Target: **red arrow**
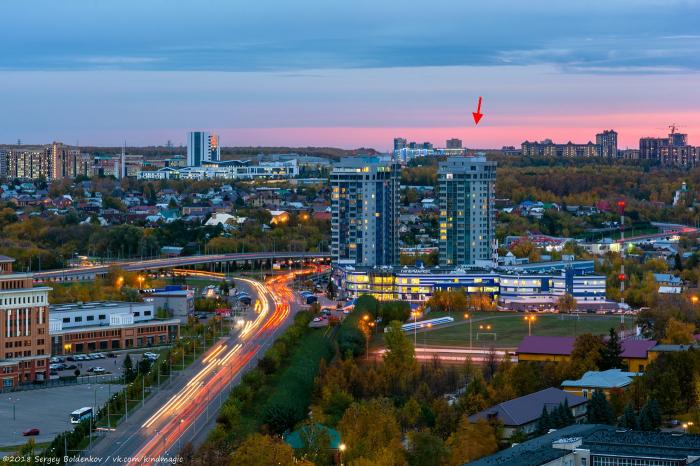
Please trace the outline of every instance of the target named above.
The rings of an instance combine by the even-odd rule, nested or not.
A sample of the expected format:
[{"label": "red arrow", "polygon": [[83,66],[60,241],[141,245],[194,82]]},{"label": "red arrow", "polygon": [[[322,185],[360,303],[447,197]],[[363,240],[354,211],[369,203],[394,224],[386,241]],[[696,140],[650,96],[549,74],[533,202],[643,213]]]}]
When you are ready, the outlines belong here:
[{"label": "red arrow", "polygon": [[481,95],[478,100],[478,104],[477,111],[472,113],[475,123],[476,126],[479,122],[483,116],[484,115],[480,112],[481,108],[482,99]]}]

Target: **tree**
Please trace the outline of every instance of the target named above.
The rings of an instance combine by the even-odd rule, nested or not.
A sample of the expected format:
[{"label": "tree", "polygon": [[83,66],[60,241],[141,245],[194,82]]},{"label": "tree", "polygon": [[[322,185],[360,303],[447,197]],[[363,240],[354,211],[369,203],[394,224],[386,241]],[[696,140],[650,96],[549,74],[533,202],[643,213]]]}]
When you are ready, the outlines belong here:
[{"label": "tree", "polygon": [[566,293],[560,297],[557,301],[557,307],[560,313],[568,314],[574,311],[577,307],[577,301],[570,293]]},{"label": "tree", "polygon": [[588,416],[588,423],[593,424],[607,424],[612,425],[615,421],[615,417],[613,409],[611,405],[602,391],[595,390],[587,406]]},{"label": "tree", "polygon": [[464,464],[493,453],[498,450],[498,442],[495,430],[486,420],[480,419],[473,423],[468,418],[465,414],[460,420],[458,428],[449,438],[446,443],[449,453],[449,457],[447,464],[456,466]]},{"label": "tree", "polygon": [[334,283],[332,279],[329,279],[328,282],[326,289],[326,294],[329,299],[335,299],[336,293],[336,288]]},{"label": "tree", "polygon": [[386,350],[384,354],[384,363],[382,367],[385,377],[386,386],[396,394],[401,394],[405,393],[410,389],[411,382],[415,377],[418,367],[413,343],[401,329],[401,324],[395,321],[390,324],[387,331],[384,335]]},{"label": "tree", "polygon": [[285,443],[268,436],[255,433],[248,437],[231,456],[231,464],[238,466],[276,466],[281,465],[294,464],[293,450],[292,447]]},{"label": "tree", "polygon": [[540,417],[537,422],[537,432],[540,434],[544,434],[548,432],[551,427],[552,429],[551,423],[550,416],[548,411],[544,405],[542,411]]},{"label": "tree", "polygon": [[587,371],[598,369],[598,365],[600,361],[603,344],[602,338],[593,335],[589,333],[585,333],[580,335],[576,338],[568,365],[561,365],[562,369],[566,371],[566,377],[571,378],[578,378]]},{"label": "tree", "polygon": [[382,304],[380,308],[380,314],[384,324],[388,324],[394,321],[405,322],[409,318],[411,310],[408,302],[402,301],[391,301]]},{"label": "tree", "polygon": [[427,430],[413,431],[409,436],[410,443],[409,452],[409,464],[412,466],[441,466],[445,464],[447,460],[447,450],[441,438]]},{"label": "tree", "polygon": [[610,328],[609,333],[609,337],[600,351],[600,359],[598,363],[598,367],[602,371],[610,369],[619,368],[623,368],[623,361],[621,355],[623,350],[622,349],[618,335],[613,328]]},{"label": "tree", "polygon": [[636,430],[639,426],[638,423],[638,419],[635,412],[633,405],[630,403],[628,403],[625,408],[622,418],[620,420],[620,426],[624,428],[632,429]]},{"label": "tree", "polygon": [[689,323],[683,322],[671,316],[666,325],[664,338],[662,339],[662,343],[669,344],[689,344],[694,341],[695,325],[694,323]]},{"label": "tree", "polygon": [[344,458],[350,463],[355,459],[364,458],[368,460],[373,460],[384,454],[383,450],[387,449],[392,450],[398,454],[402,451],[401,442],[401,432],[392,403],[388,399],[379,398],[352,404],[346,411],[338,426],[341,436],[348,447]]},{"label": "tree", "polygon": [[133,361],[128,353],[125,358],[123,363],[125,382],[128,383],[132,382],[136,378],[136,374],[134,370]]}]

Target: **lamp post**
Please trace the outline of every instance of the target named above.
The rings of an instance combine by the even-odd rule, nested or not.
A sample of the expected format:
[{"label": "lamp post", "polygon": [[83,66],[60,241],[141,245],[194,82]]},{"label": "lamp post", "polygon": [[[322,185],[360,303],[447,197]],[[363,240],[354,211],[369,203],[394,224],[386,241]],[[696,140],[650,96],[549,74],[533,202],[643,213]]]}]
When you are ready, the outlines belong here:
[{"label": "lamp post", "polygon": [[417,346],[417,319],[419,312],[416,310],[411,313],[414,318],[414,348],[418,347]]},{"label": "lamp post", "polygon": [[531,336],[531,327],[532,323],[536,320],[536,316],[534,315],[526,315],[524,318],[525,322],[526,320],[528,324],[528,336]]},{"label": "lamp post", "polygon": [[465,313],[464,318],[469,320],[469,346],[470,350],[473,349],[472,340],[472,317],[469,313]]},{"label": "lamp post", "polygon": [[345,451],[347,447],[346,446],[344,443],[342,443],[338,445],[339,453],[340,466],[343,466],[343,454]]}]

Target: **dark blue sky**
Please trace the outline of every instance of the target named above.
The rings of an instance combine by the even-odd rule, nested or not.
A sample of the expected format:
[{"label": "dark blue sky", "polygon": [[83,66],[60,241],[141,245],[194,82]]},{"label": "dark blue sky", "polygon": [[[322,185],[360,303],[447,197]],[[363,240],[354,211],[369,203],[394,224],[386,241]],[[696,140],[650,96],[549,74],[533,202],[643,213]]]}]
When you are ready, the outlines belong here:
[{"label": "dark blue sky", "polygon": [[[201,1],[151,0],[3,0],[0,69],[0,105],[18,117],[0,126],[0,142],[22,139],[82,139],[94,143],[115,143],[123,134],[141,142],[184,141],[183,132],[192,127],[210,127],[224,133],[224,144],[267,144],[265,131],[283,127],[294,143],[316,143],[312,132],[290,133],[289,128],[336,128],[317,140],[329,144],[342,128],[371,128],[343,139],[338,145],[376,145],[395,129],[415,128],[419,135],[432,127],[459,128],[471,102],[488,91],[484,103],[500,103],[483,124],[506,127],[497,115],[531,117],[527,111],[572,115],[578,106],[586,119],[596,111],[612,114],[663,112],[648,130],[658,127],[677,110],[690,126],[698,124],[696,113],[689,117],[681,114],[697,110],[697,88],[690,85],[700,69],[700,1],[662,0],[521,1],[517,0],[473,1],[357,0],[346,2],[313,0]],[[42,97],[67,110],[79,110],[73,121],[52,123],[41,113],[45,108]],[[480,144],[496,144],[495,135],[461,134]],[[535,135],[506,133],[503,144],[547,133],[543,127]],[[395,83],[408,77],[415,85],[401,93]],[[154,84],[150,73],[159,73],[164,89]],[[566,96],[568,80],[581,86]],[[431,119],[443,109],[450,118]],[[609,124],[626,124],[619,118],[609,118]],[[229,108],[206,111],[206,104]],[[623,87],[643,90],[632,96]],[[597,102],[602,88],[608,99]],[[10,89],[20,92],[23,98],[9,95]],[[530,126],[526,121],[508,127]]]}]

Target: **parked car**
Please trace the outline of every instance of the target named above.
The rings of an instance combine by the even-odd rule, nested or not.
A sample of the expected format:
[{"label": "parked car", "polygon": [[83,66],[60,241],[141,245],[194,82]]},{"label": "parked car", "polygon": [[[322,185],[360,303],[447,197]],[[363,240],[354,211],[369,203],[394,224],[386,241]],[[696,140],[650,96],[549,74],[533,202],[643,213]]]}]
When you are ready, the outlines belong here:
[{"label": "parked car", "polygon": [[98,366],[97,367],[93,367],[88,369],[88,372],[90,372],[94,374],[103,374],[107,371],[103,368]]},{"label": "parked car", "polygon": [[65,365],[67,366],[63,368],[66,370],[73,370],[77,369],[77,366],[74,364],[69,364],[71,365]]},{"label": "parked car", "polygon": [[142,355],[145,357],[145,358],[150,360],[154,360],[158,359],[159,355],[155,353],[149,352],[147,352]]},{"label": "parked car", "polygon": [[107,357],[110,358],[115,358],[118,356],[113,352],[109,352],[108,354],[107,352]]},{"label": "parked car", "polygon": [[40,430],[37,428],[32,428],[23,432],[23,436],[36,436],[40,434]]},{"label": "parked car", "polygon": [[98,359],[104,359],[107,357],[102,353],[94,353],[94,356]]},{"label": "parked car", "polygon": [[69,356],[65,359],[68,361],[72,361],[70,362],[76,361],[76,358],[73,356]]},{"label": "parked car", "polygon": [[64,359],[60,357],[55,356],[50,358],[50,363],[54,364],[56,363],[60,363],[64,362]]}]

